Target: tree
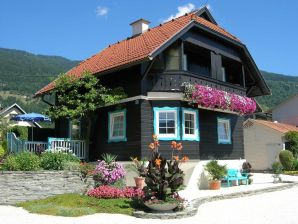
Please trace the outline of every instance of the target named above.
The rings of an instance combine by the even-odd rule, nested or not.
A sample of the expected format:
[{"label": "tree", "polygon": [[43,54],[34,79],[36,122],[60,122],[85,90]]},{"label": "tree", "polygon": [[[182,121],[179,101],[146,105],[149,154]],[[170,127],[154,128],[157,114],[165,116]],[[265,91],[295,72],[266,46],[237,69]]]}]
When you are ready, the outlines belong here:
[{"label": "tree", "polygon": [[56,102],[54,106],[50,106],[46,112],[51,118],[56,119],[62,118],[75,119],[86,118],[87,124],[87,130],[86,137],[89,142],[91,131],[91,127],[92,123],[95,118],[94,111],[100,107],[104,106],[108,104],[113,104],[126,97],[126,96],[122,88],[117,88],[113,89],[105,87],[101,85],[99,79],[93,75],[87,72],[83,74],[80,78],[75,77],[66,75],[60,75],[58,79],[55,82],[55,86],[54,90],[56,94]]},{"label": "tree", "polygon": [[298,154],[298,132],[294,131],[290,131],[285,134],[285,138],[288,142],[287,146],[286,144],[286,149],[292,152],[295,158],[297,158]]}]

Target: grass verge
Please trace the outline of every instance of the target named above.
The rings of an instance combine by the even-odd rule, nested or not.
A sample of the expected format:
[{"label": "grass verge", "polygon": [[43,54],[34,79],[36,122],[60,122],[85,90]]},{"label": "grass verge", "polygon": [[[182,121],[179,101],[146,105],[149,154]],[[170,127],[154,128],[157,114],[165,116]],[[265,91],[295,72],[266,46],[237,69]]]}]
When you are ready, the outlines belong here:
[{"label": "grass verge", "polygon": [[298,175],[298,171],[297,170],[295,171],[284,171],[284,174],[289,175]]},{"label": "grass verge", "polygon": [[135,206],[134,202],[130,199],[126,199],[122,198],[118,199],[98,199],[91,197],[83,195],[75,194],[65,194],[61,195],[54,196],[39,200],[35,200],[19,203],[18,202],[17,206],[22,207],[28,211],[32,213],[51,215],[57,216],[76,217],[85,215],[89,215],[97,213],[115,213],[119,214],[132,215],[134,210]]}]

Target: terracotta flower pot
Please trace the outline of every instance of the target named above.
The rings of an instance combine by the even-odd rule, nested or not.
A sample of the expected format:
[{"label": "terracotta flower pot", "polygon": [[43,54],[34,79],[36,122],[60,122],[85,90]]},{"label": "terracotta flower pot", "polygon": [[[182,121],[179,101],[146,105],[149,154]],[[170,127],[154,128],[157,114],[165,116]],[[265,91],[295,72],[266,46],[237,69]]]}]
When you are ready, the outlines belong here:
[{"label": "terracotta flower pot", "polygon": [[145,184],[145,179],[142,177],[134,177],[135,183],[137,188],[143,189],[143,188]]},{"label": "terracotta flower pot", "polygon": [[221,186],[221,181],[213,180],[209,182],[209,186],[211,190],[219,190]]}]

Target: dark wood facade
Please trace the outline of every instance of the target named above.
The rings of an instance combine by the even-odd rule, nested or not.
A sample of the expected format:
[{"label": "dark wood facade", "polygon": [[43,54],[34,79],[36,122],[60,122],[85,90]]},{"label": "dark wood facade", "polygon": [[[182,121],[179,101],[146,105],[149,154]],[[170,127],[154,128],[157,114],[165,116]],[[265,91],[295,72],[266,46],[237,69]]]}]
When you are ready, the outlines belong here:
[{"label": "dark wood facade", "polygon": [[[154,134],[153,121],[153,107],[168,107],[193,108],[185,102],[179,101],[158,101],[139,100],[119,105],[102,108],[96,112],[97,118],[95,122],[91,140],[90,151],[90,160],[94,161],[100,158],[100,154],[107,153],[118,155],[118,160],[129,160],[131,156],[136,156],[144,158],[150,158],[150,151],[148,147],[149,143],[152,142],[152,134]],[[200,141],[178,141],[183,143],[183,150],[181,155],[186,155],[193,159],[238,159],[244,157],[243,134],[242,126],[243,120],[239,115],[223,113],[201,109],[197,109],[199,112],[199,129]],[[117,142],[108,142],[108,113],[123,108],[127,109],[126,123],[127,121],[127,141]],[[232,144],[218,144],[217,139],[217,119],[218,117],[231,119]],[[160,141],[160,151],[166,158],[170,158],[172,152],[170,147],[171,141]]]},{"label": "dark wood facade", "polygon": [[[194,25],[192,28],[175,39],[171,40],[156,51],[156,55],[150,60],[119,70],[110,71],[105,74],[97,75],[103,85],[112,88],[122,86],[129,97],[140,97],[121,104],[100,108],[96,112],[96,120],[93,125],[89,151],[90,160],[98,160],[103,153],[109,153],[117,155],[119,160],[128,160],[133,156],[149,158],[150,154],[148,147],[154,133],[154,107],[164,107],[193,108],[182,100],[148,100],[141,98],[147,96],[148,92],[163,93],[181,92],[181,85],[186,82],[208,86],[239,95],[251,97],[266,94],[267,88],[248,52],[244,45],[238,44],[204,30]],[[200,141],[183,141],[183,154],[192,159],[238,159],[244,157],[243,134],[243,118],[239,115],[214,111],[205,109],[196,109],[199,113],[199,129]],[[121,108],[126,108],[126,141],[114,142],[108,142],[108,113]],[[218,144],[217,121],[218,117],[230,119],[231,129],[231,144]],[[171,157],[170,141],[160,141],[160,152],[167,158]],[[67,136],[67,123],[63,121],[56,126],[58,136],[63,137]]]}]

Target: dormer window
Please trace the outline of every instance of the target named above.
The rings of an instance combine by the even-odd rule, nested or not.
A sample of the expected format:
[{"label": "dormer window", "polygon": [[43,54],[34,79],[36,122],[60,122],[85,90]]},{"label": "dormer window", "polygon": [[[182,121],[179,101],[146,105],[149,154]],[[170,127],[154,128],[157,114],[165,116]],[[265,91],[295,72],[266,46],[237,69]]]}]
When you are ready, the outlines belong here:
[{"label": "dormer window", "polygon": [[237,85],[242,86],[243,86],[243,77],[242,64],[239,62],[230,58],[223,56],[222,57],[222,81]]},{"label": "dormer window", "polygon": [[211,77],[211,55],[210,50],[190,44],[185,44],[184,49],[183,61],[183,65],[182,68],[193,73],[204,76]]}]

